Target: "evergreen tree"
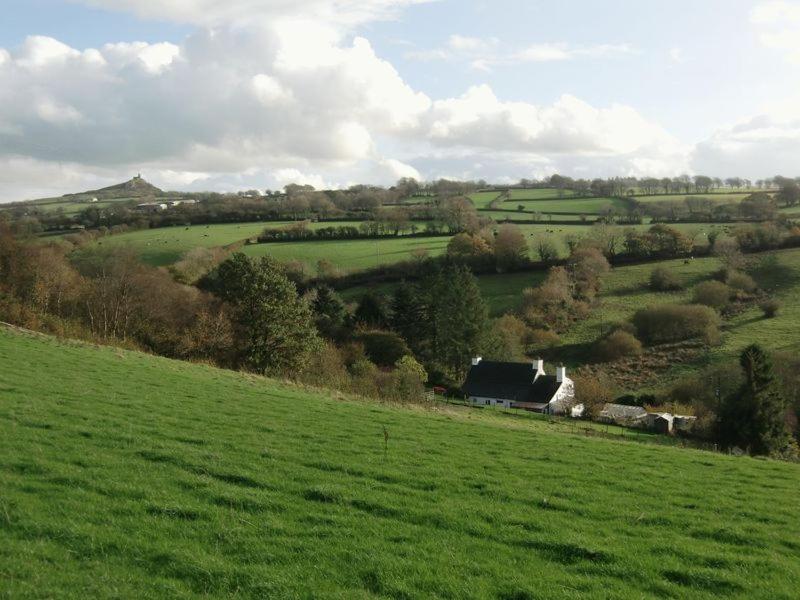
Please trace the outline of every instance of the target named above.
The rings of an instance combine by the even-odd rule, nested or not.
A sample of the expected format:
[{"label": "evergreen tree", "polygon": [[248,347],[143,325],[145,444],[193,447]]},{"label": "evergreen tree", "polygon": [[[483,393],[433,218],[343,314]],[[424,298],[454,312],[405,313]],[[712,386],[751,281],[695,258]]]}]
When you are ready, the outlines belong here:
[{"label": "evergreen tree", "polygon": [[403,282],[394,292],[391,302],[392,315],[390,322],[392,329],[401,335],[418,358],[425,356],[428,345],[428,335],[426,302],[423,293],[417,285],[410,285]]},{"label": "evergreen tree", "polygon": [[316,316],[316,323],[319,330],[327,338],[336,337],[344,323],[347,312],[344,304],[339,296],[333,289],[328,286],[323,284],[316,289],[316,294],[312,303],[312,308]]},{"label": "evergreen tree", "polygon": [[295,285],[289,281],[280,265],[268,256],[256,261],[251,260],[241,253],[237,253],[218,267],[209,283],[213,291],[234,307],[238,333],[240,361],[244,366],[256,372],[278,375],[286,375],[298,372],[309,360],[312,352],[320,347],[320,341],[313,323],[313,315],[307,303],[298,296]]},{"label": "evergreen tree", "polygon": [[740,389],[725,399],[720,409],[719,422],[719,436],[722,443],[729,447],[736,446],[749,449],[752,454],[769,454],[783,450],[790,441],[790,435],[785,422],[787,404],[777,387],[770,359],[759,345],[754,344],[746,348],[740,356],[740,365],[744,373],[745,380]]},{"label": "evergreen tree", "polygon": [[380,328],[386,327],[389,321],[387,306],[384,297],[373,293],[367,293],[361,299],[354,313],[355,322],[373,327]]},{"label": "evergreen tree", "polygon": [[488,311],[475,278],[466,266],[449,264],[436,274],[427,279],[425,287],[428,298],[428,314],[431,344],[431,361],[440,366],[447,375],[455,380],[461,379],[472,356],[479,352],[487,329]]}]

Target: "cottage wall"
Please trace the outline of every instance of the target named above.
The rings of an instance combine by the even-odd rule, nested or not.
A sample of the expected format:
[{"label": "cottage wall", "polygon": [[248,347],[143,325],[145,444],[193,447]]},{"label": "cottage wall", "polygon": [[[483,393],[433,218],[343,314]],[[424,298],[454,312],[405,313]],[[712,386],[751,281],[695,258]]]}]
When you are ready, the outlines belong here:
[{"label": "cottage wall", "polygon": [[550,412],[553,414],[567,414],[575,402],[574,382],[570,378],[564,377],[562,384],[557,391],[550,403]]},{"label": "cottage wall", "polygon": [[474,404],[481,406],[500,406],[506,408],[511,408],[511,401],[507,400],[491,398],[470,396],[469,400]]}]

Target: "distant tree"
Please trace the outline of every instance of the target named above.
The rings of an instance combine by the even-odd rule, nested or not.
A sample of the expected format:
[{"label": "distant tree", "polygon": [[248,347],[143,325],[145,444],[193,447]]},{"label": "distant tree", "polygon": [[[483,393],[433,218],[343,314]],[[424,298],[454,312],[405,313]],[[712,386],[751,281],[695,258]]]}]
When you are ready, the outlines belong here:
[{"label": "distant tree", "polygon": [[552,261],[558,258],[558,250],[554,242],[550,239],[544,236],[538,238],[536,245],[536,251],[539,257],[540,261],[547,263]]},{"label": "distant tree", "polygon": [[393,365],[403,357],[412,354],[404,340],[400,335],[394,332],[373,330],[361,333],[355,339],[363,345],[365,353],[369,360],[375,364],[382,367],[389,367]]},{"label": "distant tree", "polygon": [[426,292],[427,298],[431,361],[438,364],[449,377],[458,380],[464,372],[472,356],[479,352],[484,340],[488,318],[488,311],[475,278],[466,267],[458,265],[447,265],[438,272],[423,281],[422,287]]},{"label": "distant tree", "polygon": [[495,258],[499,267],[503,269],[513,268],[522,264],[527,260],[529,251],[527,241],[523,233],[520,228],[513,224],[504,224],[499,227],[494,242],[494,250]]},{"label": "distant tree", "polygon": [[710,177],[702,175],[698,175],[693,178],[695,187],[697,191],[706,192],[710,191],[713,184],[713,179]]},{"label": "distant tree", "polygon": [[771,362],[765,351],[758,345],[754,344],[746,348],[740,356],[740,365],[744,374],[745,381],[739,390],[725,398],[720,409],[718,425],[718,433],[720,442],[728,447],[736,446],[748,450],[753,454],[771,454],[780,452],[788,446],[791,439],[786,424],[787,403],[776,384]]},{"label": "distant tree", "polygon": [[291,375],[301,370],[309,362],[312,352],[320,348],[320,341],[314,324],[312,311],[305,301],[299,297],[294,284],[289,281],[280,265],[269,257],[262,257],[259,261],[252,260],[240,253],[236,253],[217,268],[207,284],[213,292],[234,307],[234,317],[239,333],[240,359],[243,365],[256,372],[277,375]]},{"label": "distant tree", "polygon": [[520,361],[525,359],[525,351],[530,331],[525,323],[517,316],[507,314],[493,321],[490,326],[483,352],[484,357],[491,360],[510,361]]},{"label": "distant tree", "polygon": [[793,206],[800,203],[800,187],[797,182],[790,180],[783,181],[779,191],[776,196],[777,201],[787,206]]},{"label": "distant tree", "polygon": [[394,292],[390,302],[391,310],[390,324],[391,328],[402,336],[417,356],[426,356],[426,346],[429,341],[428,312],[426,301],[426,295],[419,286],[405,282],[401,282]]},{"label": "distant tree", "polygon": [[354,319],[356,323],[373,327],[382,328],[388,325],[389,319],[385,297],[376,293],[370,292],[363,295],[354,313]]},{"label": "distant tree", "polygon": [[333,289],[326,285],[320,285],[317,289],[311,304],[314,313],[317,326],[320,332],[326,337],[330,338],[336,336],[344,324],[345,319],[347,315],[347,311],[343,302],[339,296]]}]

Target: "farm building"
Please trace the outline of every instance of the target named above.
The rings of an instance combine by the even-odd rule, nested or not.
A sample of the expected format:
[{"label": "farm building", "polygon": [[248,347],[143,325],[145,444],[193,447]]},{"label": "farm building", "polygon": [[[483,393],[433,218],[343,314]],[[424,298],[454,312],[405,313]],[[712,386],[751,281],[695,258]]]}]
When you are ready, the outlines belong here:
[{"label": "farm building", "polygon": [[573,381],[566,376],[566,367],[558,367],[555,375],[546,375],[542,359],[531,363],[516,363],[485,361],[478,357],[473,359],[462,390],[473,404],[485,406],[501,406],[507,408],[515,408],[550,414],[561,414],[568,413],[575,403]]},{"label": "farm building", "polygon": [[643,407],[606,403],[596,419],[601,422],[610,423],[626,426],[637,426],[641,427],[646,425],[648,413]]}]

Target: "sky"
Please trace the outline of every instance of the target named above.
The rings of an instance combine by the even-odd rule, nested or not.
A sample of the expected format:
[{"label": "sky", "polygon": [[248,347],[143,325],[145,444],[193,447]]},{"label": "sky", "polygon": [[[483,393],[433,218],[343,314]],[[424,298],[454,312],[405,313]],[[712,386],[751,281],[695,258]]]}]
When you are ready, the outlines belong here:
[{"label": "sky", "polygon": [[0,202],[56,195],[111,185],[138,173],[163,189],[202,190],[276,189],[293,182],[331,189],[359,183],[390,185],[401,177],[475,179],[501,183],[559,173],[575,177],[708,175],[759,178],[800,175],[800,0],[303,0],[0,0]]}]

